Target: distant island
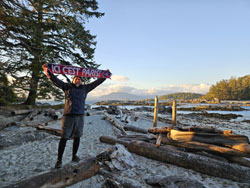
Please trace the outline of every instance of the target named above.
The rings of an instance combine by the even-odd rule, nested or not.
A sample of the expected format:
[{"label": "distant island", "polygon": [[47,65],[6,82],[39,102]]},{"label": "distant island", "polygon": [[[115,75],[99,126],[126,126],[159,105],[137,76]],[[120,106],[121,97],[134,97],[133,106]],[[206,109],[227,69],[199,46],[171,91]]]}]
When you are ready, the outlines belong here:
[{"label": "distant island", "polygon": [[176,93],[164,95],[159,97],[159,100],[188,100],[197,99],[203,96],[204,96],[204,95],[196,93],[188,93],[183,92],[179,93]]},{"label": "distant island", "polygon": [[[176,100],[184,102],[201,102],[201,97],[205,96],[204,95],[195,93],[187,93],[181,92],[183,93],[176,93],[159,96],[160,104],[160,105],[167,106],[171,106],[173,100]],[[153,97],[151,98],[139,100],[134,100],[134,98],[127,98],[124,100],[113,100],[112,98],[107,100],[103,100],[94,104],[99,105],[136,105],[141,106],[139,105],[148,106],[152,106],[154,105],[154,101],[155,99]],[[125,96],[129,97],[131,95],[125,95],[124,92],[122,96],[125,97]],[[114,94],[110,94],[110,96],[113,96],[119,93],[112,93]],[[137,98],[139,98],[138,95]]]}]

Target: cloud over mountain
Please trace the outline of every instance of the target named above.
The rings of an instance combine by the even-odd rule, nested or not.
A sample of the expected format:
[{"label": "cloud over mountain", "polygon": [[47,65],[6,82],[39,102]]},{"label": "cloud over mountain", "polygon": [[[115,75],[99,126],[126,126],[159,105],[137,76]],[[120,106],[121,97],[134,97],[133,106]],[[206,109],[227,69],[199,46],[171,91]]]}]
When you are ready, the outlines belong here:
[{"label": "cloud over mountain", "polygon": [[174,85],[174,84],[157,88],[142,89],[129,86],[126,84],[106,84],[104,83],[91,92],[89,93],[89,97],[87,98],[96,98],[113,93],[121,92],[122,93],[128,93],[133,95],[142,96],[152,96],[157,95],[159,96],[171,93],[181,92],[185,92],[196,93],[204,94],[208,92],[211,85],[202,83],[200,84],[186,84]]}]

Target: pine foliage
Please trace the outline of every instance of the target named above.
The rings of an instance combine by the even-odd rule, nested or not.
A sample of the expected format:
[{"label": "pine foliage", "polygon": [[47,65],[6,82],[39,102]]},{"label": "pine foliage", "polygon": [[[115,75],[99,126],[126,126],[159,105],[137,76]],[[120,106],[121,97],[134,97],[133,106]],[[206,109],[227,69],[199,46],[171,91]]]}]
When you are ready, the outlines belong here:
[{"label": "pine foliage", "polygon": [[43,63],[54,63],[70,65],[79,65],[83,67],[96,68],[100,66],[93,61],[96,42],[95,41],[95,36],[91,35],[89,30],[85,28],[84,24],[92,17],[100,18],[104,14],[97,11],[98,7],[96,0],[8,0],[0,0],[0,31],[1,35],[0,42],[0,59],[2,66],[6,68],[4,72],[14,77],[14,87],[21,92],[29,93],[25,104],[34,104],[37,98],[49,98],[54,95],[62,99],[62,94],[54,87],[49,83],[42,70]]}]

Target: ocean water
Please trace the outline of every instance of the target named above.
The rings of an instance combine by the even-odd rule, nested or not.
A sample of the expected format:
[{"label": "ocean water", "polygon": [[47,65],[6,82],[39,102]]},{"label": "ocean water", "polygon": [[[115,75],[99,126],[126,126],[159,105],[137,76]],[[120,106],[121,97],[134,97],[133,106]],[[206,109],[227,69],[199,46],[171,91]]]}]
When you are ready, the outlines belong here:
[{"label": "ocean water", "polygon": [[[236,119],[233,120],[239,121],[246,120],[250,120],[250,106],[240,106],[246,110],[240,111],[206,111],[209,113],[229,114],[243,115],[242,116],[244,117],[239,117]],[[65,102],[63,101],[44,101],[40,100],[42,101],[37,101],[38,105],[39,103],[42,104],[47,103],[51,105],[63,104]],[[181,104],[180,108],[181,107],[187,108],[194,107],[200,105],[219,105],[217,104]],[[126,106],[119,106],[120,108],[125,109],[131,110],[138,107],[142,107],[144,106],[128,106],[124,105]],[[92,108],[99,107],[99,105],[92,105],[97,102],[99,101],[88,101],[87,99],[86,104],[93,106],[92,107]],[[178,106],[177,109],[177,113],[180,114],[198,113],[200,112],[190,111],[178,111]],[[145,107],[154,108],[154,106],[145,106]],[[221,105],[223,105],[222,103]]]},{"label": "ocean water", "polygon": [[[63,101],[59,101],[45,100],[39,100],[35,103],[37,103],[37,105],[42,104],[47,104],[45,103],[52,105],[64,104],[64,99]],[[88,101],[87,99],[86,104],[91,105],[99,101]]]}]

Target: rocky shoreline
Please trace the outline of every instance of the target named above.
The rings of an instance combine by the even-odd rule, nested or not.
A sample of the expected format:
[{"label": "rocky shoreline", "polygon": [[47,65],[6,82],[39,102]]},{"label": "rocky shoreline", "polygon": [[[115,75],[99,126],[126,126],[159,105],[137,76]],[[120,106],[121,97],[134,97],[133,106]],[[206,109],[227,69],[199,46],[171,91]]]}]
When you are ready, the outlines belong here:
[{"label": "rocky shoreline", "polygon": [[[207,104],[209,109],[210,107],[212,111],[213,110],[217,110],[215,108],[218,106],[219,109],[233,111],[233,108],[237,108],[239,106],[250,106],[250,101],[218,101],[220,100],[210,101],[201,100],[195,99],[197,100],[179,100],[176,102],[180,105],[187,104]],[[146,100],[132,101],[126,100],[128,101],[120,100],[109,100],[97,102],[94,104],[96,105],[111,106],[109,105],[118,106],[154,106],[154,101],[153,99],[151,100]],[[168,100],[170,101],[160,101],[159,104],[161,106],[172,106],[172,100]],[[221,106],[219,105],[223,105],[225,109]],[[211,105],[212,103],[213,105],[213,106]]]},{"label": "rocky shoreline", "polygon": [[[33,115],[11,115],[12,109],[0,109],[1,122],[0,137],[1,142],[0,153],[0,187],[6,186],[30,177],[36,174],[42,173],[52,169],[55,163],[57,147],[59,137],[37,129],[36,127],[39,123],[47,127],[60,129],[61,125],[60,114],[62,115],[62,109],[53,110],[59,115],[56,120],[47,112],[54,111],[47,107],[43,109],[32,109]],[[163,179],[168,177],[172,182],[173,187],[187,187],[186,181],[193,181],[192,188],[197,182],[197,187],[216,187],[220,188],[229,187],[250,187],[245,183],[240,183],[225,179],[213,177],[173,165],[160,162],[136,155],[137,154],[131,154],[135,161],[135,166],[125,170],[117,171],[117,175],[112,173],[113,178],[107,178],[107,174],[103,171],[88,179],[68,187],[76,188],[85,187],[95,188],[104,187],[107,183],[108,179],[117,180],[124,188],[127,183],[135,187],[152,187],[154,178]],[[84,135],[81,141],[79,152],[80,158],[94,157],[111,147],[110,145],[99,142],[99,137],[104,135],[114,137],[120,135],[121,131],[112,125],[105,118],[104,113],[109,112],[111,116],[120,122],[126,125],[132,125],[139,128],[147,129],[153,125],[153,112],[141,110],[130,110],[111,107],[106,107],[92,109],[88,107],[85,119]],[[206,117],[195,114],[190,115],[184,114],[177,117],[178,124],[182,127],[198,126],[205,127],[209,126],[223,130],[229,129],[238,134],[245,135],[250,139],[250,130],[248,122],[236,122],[225,119],[219,119],[212,117]],[[159,113],[159,127],[171,124],[171,114],[166,111]],[[71,159],[72,140],[68,142],[66,149],[64,159],[64,164],[69,163]],[[175,182],[180,181],[178,186]],[[164,187],[164,185],[159,185],[159,187]]]}]

